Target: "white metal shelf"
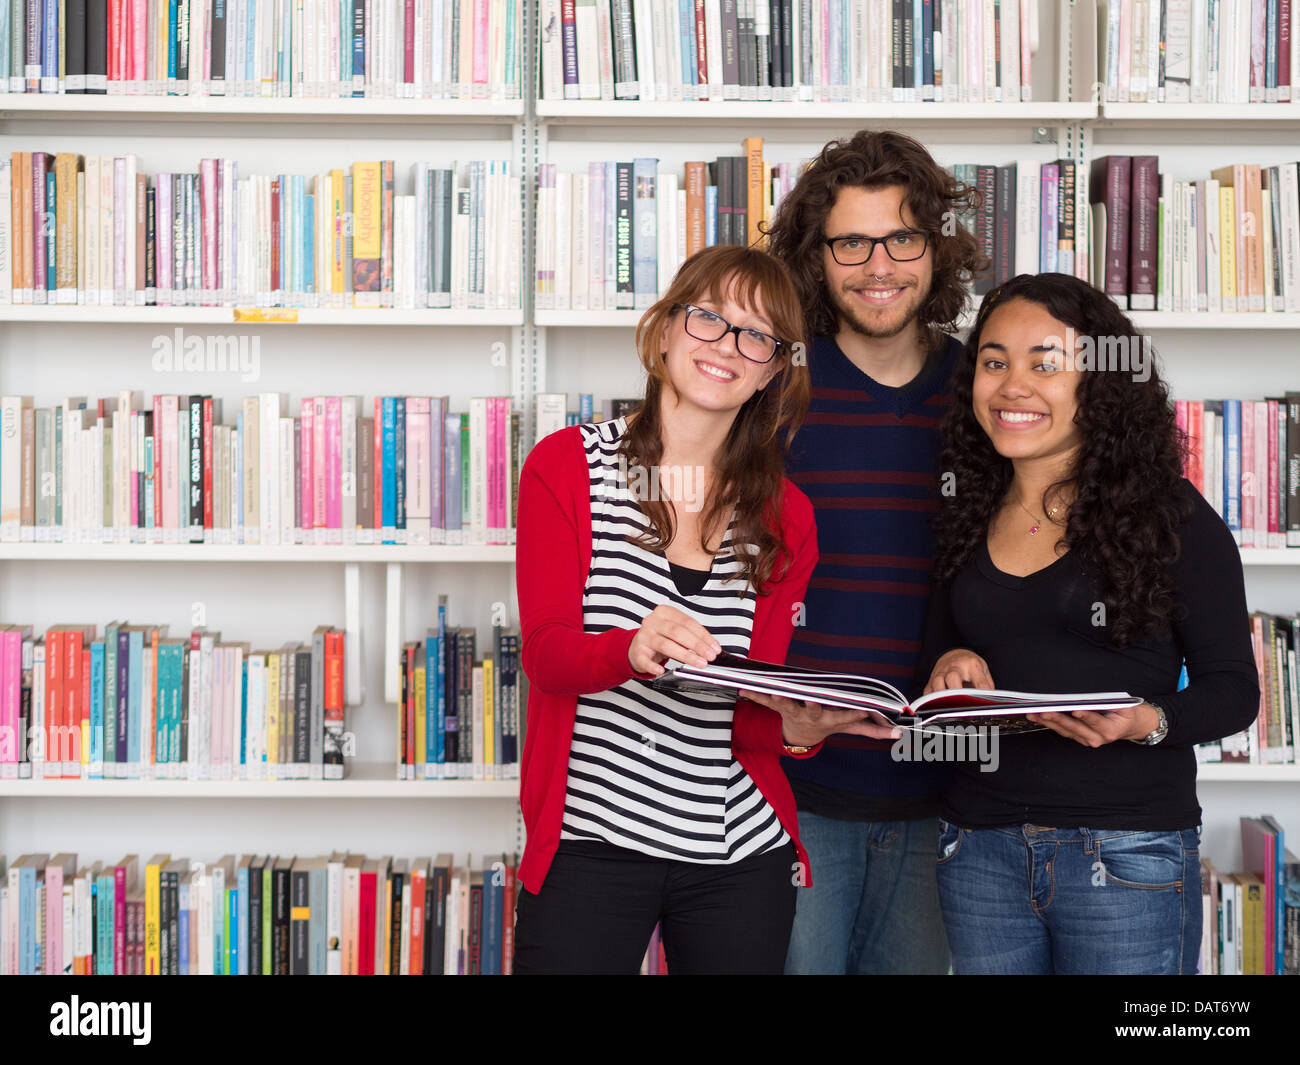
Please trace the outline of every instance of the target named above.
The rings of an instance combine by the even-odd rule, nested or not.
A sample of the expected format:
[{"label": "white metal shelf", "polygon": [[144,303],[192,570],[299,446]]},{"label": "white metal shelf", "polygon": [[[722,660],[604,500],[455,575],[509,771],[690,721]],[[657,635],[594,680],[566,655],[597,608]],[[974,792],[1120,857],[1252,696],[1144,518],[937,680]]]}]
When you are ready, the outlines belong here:
[{"label": "white metal shelf", "polygon": [[110,324],[186,325],[285,324],[345,326],[522,326],[523,310],[485,310],[350,308],[265,308],[173,306],[97,306],[74,304],[8,304],[0,307],[0,322],[79,323]]},{"label": "white metal shelf", "polygon": [[1277,765],[1234,763],[1197,763],[1197,782],[1224,782],[1255,783],[1300,782],[1300,765]]},{"label": "white metal shelf", "polygon": [[348,777],[342,780],[140,780],[118,779],[88,780],[0,780],[0,797],[105,799],[110,798],[202,798],[225,799],[243,798],[308,799],[514,799],[518,797],[519,780],[397,780],[394,763],[360,762],[347,765]]},{"label": "white metal shelf", "polygon": [[510,545],[449,546],[441,545],[227,545],[193,543],[169,544],[25,543],[0,543],[0,561],[194,562],[403,563],[501,564],[515,562],[515,547]]},{"label": "white metal shelf", "polygon": [[1100,105],[1099,120],[1103,122],[1149,125],[1175,124],[1186,127],[1211,128],[1244,122],[1259,124],[1300,124],[1300,103],[1266,103],[1244,104],[1216,103],[1104,103]]},{"label": "white metal shelf", "polygon": [[1149,331],[1177,330],[1300,330],[1300,314],[1277,312],[1200,312],[1132,311],[1127,314],[1138,328]]},{"label": "white metal shelf", "polygon": [[450,100],[337,97],[235,97],[204,95],[162,96],[148,95],[0,94],[0,121],[43,121],[57,119],[176,119],[191,120],[232,118],[267,121],[337,122],[352,119],[393,124],[440,122],[506,124],[522,120],[524,112],[523,100]]},{"label": "white metal shelf", "polygon": [[1097,118],[1096,104],[1053,101],[1000,103],[918,103],[718,101],[576,101],[537,100],[535,107],[537,118],[549,124],[616,125],[631,123],[652,124],[679,124],[684,120],[712,123],[744,122],[793,123],[820,126],[853,122],[959,123],[1055,125]]},{"label": "white metal shelf", "polygon": [[1241,548],[1240,552],[1243,565],[1250,566],[1291,566],[1300,565],[1300,549],[1294,548]]}]

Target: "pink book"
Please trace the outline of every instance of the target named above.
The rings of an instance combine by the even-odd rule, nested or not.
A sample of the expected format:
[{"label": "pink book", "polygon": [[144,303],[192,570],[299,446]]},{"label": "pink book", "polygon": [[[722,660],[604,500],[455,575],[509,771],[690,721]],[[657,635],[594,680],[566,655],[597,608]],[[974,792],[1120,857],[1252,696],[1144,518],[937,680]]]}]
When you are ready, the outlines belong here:
[{"label": "pink book", "polygon": [[325,399],[325,514],[328,544],[342,544],[341,455],[342,446],[341,397],[331,396]]},{"label": "pink book", "polygon": [[1241,546],[1246,547],[1255,547],[1255,496],[1256,492],[1254,455],[1255,451],[1254,401],[1242,401],[1240,425],[1240,478]]},{"label": "pink book", "polygon": [[444,502],[445,480],[443,476],[445,457],[444,445],[447,404],[447,397],[433,397],[430,408],[430,543],[445,544],[445,517]]},{"label": "pink book", "polygon": [[414,45],[415,41],[415,0],[404,0],[403,19],[403,82],[409,86],[413,86],[415,79]]},{"label": "pink book", "polygon": [[429,397],[407,397],[406,402],[406,468],[408,483],[406,506],[406,522],[409,544],[426,544],[430,543],[431,485],[430,462],[430,417],[431,405]]},{"label": "pink book", "polygon": [[[147,21],[148,5],[147,0],[132,0],[131,15],[131,57],[130,78],[140,82],[148,77],[147,64]],[[136,91],[143,91],[142,87]]]},{"label": "pink book", "polygon": [[[17,637],[21,648],[21,635],[6,628],[0,631],[0,765],[16,765],[19,759],[19,704],[14,698],[14,684],[15,672],[11,645],[13,638]],[[8,770],[0,767],[0,776],[9,778],[16,777],[16,769]],[[21,659],[17,673],[20,687]]]},{"label": "pink book", "polygon": [[216,271],[216,252],[217,212],[215,158],[205,158],[200,161],[201,233],[200,239],[201,263],[200,298],[204,304],[212,303],[217,282]]},{"label": "pink book", "polygon": [[[326,396],[313,398],[313,409],[311,442],[312,456],[312,490],[311,501],[315,538],[307,542],[323,543],[327,541],[328,510],[327,415]],[[307,447],[308,437],[304,434],[304,451]]]},{"label": "pink book", "polygon": [[62,937],[63,919],[62,906],[63,868],[50,859],[45,866],[45,915],[44,969],[45,975],[60,975],[62,967]]},{"label": "pink book", "polygon": [[1254,0],[1251,7],[1249,65],[1249,90],[1248,103],[1263,103],[1265,99],[1266,5],[1265,0]]},{"label": "pink book", "polygon": [[1020,32],[1021,100],[1027,102],[1032,100],[1032,56],[1031,49],[1032,39],[1029,31],[1031,15],[1029,10],[1036,0],[1019,0],[1020,8]]},{"label": "pink book", "polygon": [[1255,480],[1255,543],[1257,547],[1266,548],[1271,546],[1269,531],[1269,499],[1276,495],[1276,473],[1269,479],[1269,441],[1271,437],[1276,447],[1276,417],[1269,421],[1269,404],[1265,399],[1254,403],[1255,416],[1254,429],[1255,443],[1254,458]]},{"label": "pink book", "polygon": [[138,466],[137,455],[138,451],[137,444],[140,428],[140,413],[132,410],[129,414],[128,427],[128,436],[125,444],[128,449],[129,518],[128,525],[130,529],[134,529],[138,512],[139,494],[139,485],[137,476]]},{"label": "pink book", "polygon": [[113,926],[114,932],[113,955],[114,961],[113,974],[126,974],[125,955],[126,931],[125,917],[126,909],[126,865],[120,864],[114,867],[114,911]]},{"label": "pink book", "polygon": [[162,464],[161,468],[162,490],[162,523],[166,542],[176,542],[178,494],[178,441],[177,437],[179,400],[176,395],[164,395],[162,399]]},{"label": "pink book", "polygon": [[486,85],[488,80],[488,0],[474,0],[474,28],[473,51],[472,82],[477,85]]},{"label": "pink book", "polygon": [[488,507],[487,524],[491,534],[489,542],[505,543],[503,458],[504,454],[503,444],[505,428],[502,412],[502,397],[489,397],[487,401],[488,421],[487,447],[488,453]]},{"label": "pink book", "polygon": [[300,461],[300,489],[303,533],[301,542],[314,543],[315,520],[313,467],[314,447],[313,420],[315,401],[310,397],[304,397],[301,403],[301,411],[302,443]]}]

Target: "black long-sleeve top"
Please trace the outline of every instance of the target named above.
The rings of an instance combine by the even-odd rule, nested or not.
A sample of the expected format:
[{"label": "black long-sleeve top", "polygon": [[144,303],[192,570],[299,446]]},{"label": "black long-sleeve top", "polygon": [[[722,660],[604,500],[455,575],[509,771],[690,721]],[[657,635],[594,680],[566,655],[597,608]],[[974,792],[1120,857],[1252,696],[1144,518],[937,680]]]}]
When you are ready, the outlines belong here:
[{"label": "black long-sleeve top", "polygon": [[[962,646],[984,657],[997,688],[1048,693],[1123,691],[1157,701],[1165,709],[1170,731],[1161,743],[1149,747],[1122,740],[1093,749],[1049,730],[1001,736],[997,771],[981,772],[977,762],[956,763],[944,806],[944,819],[965,828],[1031,824],[1159,831],[1189,828],[1200,824],[1194,745],[1241,731],[1257,717],[1260,699],[1240,557],[1228,528],[1199,493],[1185,479],[1180,486],[1192,501],[1192,512],[1181,528],[1181,553],[1169,571],[1183,612],[1163,635],[1134,638],[1124,649],[1108,644],[1105,627],[1093,624],[1099,597],[1073,551],[1025,578],[997,571],[983,541],[954,580],[934,592],[923,660],[932,665],[944,651]],[[1188,669],[1188,687],[1176,691],[1183,661]]]}]

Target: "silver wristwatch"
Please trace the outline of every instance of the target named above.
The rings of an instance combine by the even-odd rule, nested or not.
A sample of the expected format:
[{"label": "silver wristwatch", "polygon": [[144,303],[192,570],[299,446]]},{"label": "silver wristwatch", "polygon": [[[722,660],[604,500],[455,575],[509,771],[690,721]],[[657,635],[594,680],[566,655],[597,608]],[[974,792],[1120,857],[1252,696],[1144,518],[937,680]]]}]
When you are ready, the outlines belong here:
[{"label": "silver wristwatch", "polygon": [[1168,724],[1166,712],[1160,704],[1150,698],[1145,701],[1156,710],[1158,718],[1158,726],[1144,738],[1130,741],[1138,744],[1150,746],[1160,743],[1166,737],[1168,730]]}]

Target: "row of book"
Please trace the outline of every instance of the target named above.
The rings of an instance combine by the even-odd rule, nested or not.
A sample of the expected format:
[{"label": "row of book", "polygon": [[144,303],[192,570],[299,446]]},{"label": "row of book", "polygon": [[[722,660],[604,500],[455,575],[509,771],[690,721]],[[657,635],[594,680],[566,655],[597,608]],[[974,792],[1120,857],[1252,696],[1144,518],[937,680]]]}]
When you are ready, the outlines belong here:
[{"label": "row of book", "polygon": [[1231,399],[1175,402],[1175,415],[1179,428],[1186,434],[1188,446],[1184,460],[1184,476],[1198,488],[1227,524],[1237,542],[1243,547],[1272,548],[1300,546],[1300,393],[1289,392],[1279,397],[1252,401]]},{"label": "row of book", "polygon": [[398,193],[393,160],[363,162],[310,174],[253,174],[241,178],[235,159],[201,158],[197,171],[144,173],[135,154],[108,156],[23,151],[0,159],[0,303],[121,306],[367,307],[519,309],[522,232],[520,185],[507,160],[472,160],[447,167],[428,162],[412,163],[407,192]]},{"label": "row of book", "polygon": [[[375,397],[370,415],[361,396],[304,396],[294,413],[284,393],[251,394],[235,404],[234,425],[224,422],[222,398],[208,395],[153,395],[125,390],[109,398],[70,397],[57,406],[33,408],[31,396],[0,397],[0,542],[283,544],[512,544],[524,442],[510,396],[471,398],[467,414],[449,411],[447,397]],[[216,369],[205,362],[189,366],[189,345],[178,326],[165,369]],[[238,344],[215,352],[226,371],[240,367]]]},{"label": "row of book", "polygon": [[[538,167],[537,306],[542,309],[591,310],[647,308],[668,285],[680,263],[703,247],[719,244],[753,244],[762,240],[760,224],[771,221],[798,174],[797,164],[765,161],[762,137],[745,138],[743,155],[685,163],[683,173],[660,169],[658,158],[640,156],[630,161],[591,161],[585,173],[561,173],[553,163]],[[950,168],[956,178],[981,192],[980,206],[959,219],[979,241],[992,266],[975,281],[976,296],[1019,273],[1057,272],[1089,277],[1087,218],[1078,210],[1077,169],[1073,160],[1061,159],[1048,164],[1026,159],[1005,165],[957,164]]]},{"label": "row of book", "polygon": [[1287,103],[1293,99],[1293,72],[1300,68],[1300,54],[1296,50],[1296,32],[1300,27],[1293,2],[1282,0],[1098,0],[1099,74],[1108,103]]},{"label": "row of book", "polygon": [[1221,874],[1207,857],[1201,859],[1201,881],[1203,928],[1198,972],[1202,975],[1300,975],[1300,859],[1286,847],[1285,832],[1275,816],[1239,819],[1244,872]]},{"label": "row of book", "polygon": [[397,779],[518,779],[528,682],[520,666],[520,636],[517,629],[493,625],[491,654],[477,655],[477,633],[473,627],[448,627],[446,596],[439,596],[436,627],[429,630],[425,640],[403,643],[400,654],[401,697],[397,708]]},{"label": "row of book", "polygon": [[21,855],[8,862],[0,853],[0,975],[503,975],[512,972],[517,859],[506,853],[407,858],[336,852],[328,856],[227,855],[210,863],[156,853],[143,864],[135,853],[113,861],[79,862],[75,853]]},{"label": "row of book", "polygon": [[1201,181],[1175,181],[1169,173],[1161,174],[1156,156],[1107,156],[1093,161],[1090,178],[1095,266],[1093,281],[1124,309],[1199,312],[1300,312],[1300,178],[1295,161],[1272,166],[1242,163],[1217,168]]},{"label": "row of book", "polygon": [[426,99],[519,99],[522,0],[235,0],[229,4],[216,0],[30,0],[9,6],[0,17],[0,92],[24,93],[141,94],[146,95],[205,94],[244,97],[380,97]]},{"label": "row of book", "polygon": [[736,100],[890,102],[1017,102],[1032,99],[1032,59],[1038,45],[1038,0],[697,0],[694,5],[668,0],[541,0],[541,97],[547,100]]},{"label": "row of book", "polygon": [[184,638],[169,638],[167,626],[113,621],[100,633],[96,625],[54,625],[41,634],[27,625],[0,626],[0,779],[342,779],[346,739],[344,732],[345,633],[328,626],[316,627],[309,643],[289,642],[278,650],[253,650],[247,642],[223,641],[220,633],[197,628]]},{"label": "row of book", "polygon": [[1197,762],[1300,765],[1300,665],[1297,661],[1297,651],[1300,647],[1300,617],[1254,612],[1251,616],[1251,636],[1260,692],[1260,708],[1256,720],[1243,731],[1212,742],[1196,745]]}]

